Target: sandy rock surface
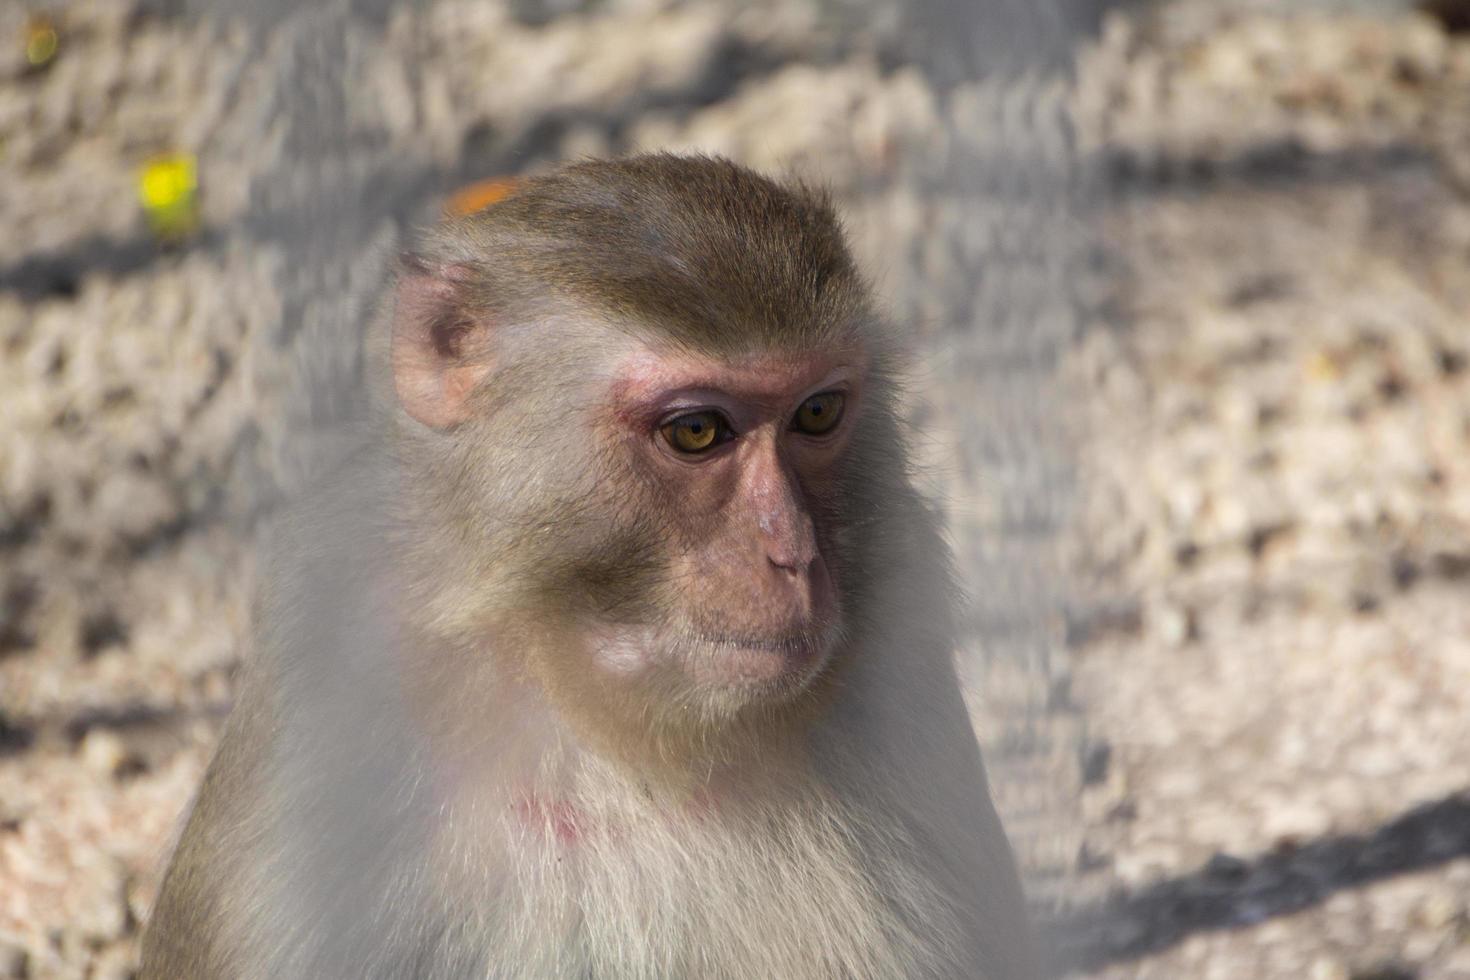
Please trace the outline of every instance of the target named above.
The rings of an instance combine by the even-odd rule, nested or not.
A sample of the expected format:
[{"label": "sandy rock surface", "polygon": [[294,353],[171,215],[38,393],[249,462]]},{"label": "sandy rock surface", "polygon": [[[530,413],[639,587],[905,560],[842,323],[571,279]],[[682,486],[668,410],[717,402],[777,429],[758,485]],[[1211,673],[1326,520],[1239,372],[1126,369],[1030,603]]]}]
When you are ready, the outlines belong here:
[{"label": "sandy rock surface", "polygon": [[1470,122],[1447,108],[1470,83],[1470,48],[1426,18],[1242,14],[1212,21],[1197,7],[1129,25],[1115,21],[1089,59],[1113,83],[1090,94],[1105,111],[1089,134],[1128,175],[1104,223],[1108,237],[1127,242],[1115,329],[1091,332],[1074,352],[1071,369],[1094,414],[1087,538],[1076,546],[1105,596],[1094,619],[1075,625],[1075,692],[1086,706],[1092,767],[1083,797],[1086,863],[1105,871],[1121,895],[1092,936],[1123,958],[1098,971],[1102,976],[1470,977],[1466,858],[1469,853],[1470,626],[1464,591],[1469,564],[1470,332],[1470,211],[1445,134]]},{"label": "sandy rock surface", "polygon": [[[448,0],[347,25],[328,52],[348,78],[335,134],[305,132],[282,113],[317,44],[228,19],[174,16],[142,0],[53,4],[63,46],[48,69],[34,70],[3,39],[21,36],[26,11],[0,8],[0,208],[8,234],[0,238],[0,977],[128,977],[164,851],[230,705],[232,672],[245,642],[253,533],[314,455],[299,436],[327,411],[292,390],[312,352],[371,313],[371,285],[403,224],[431,217],[444,192],[467,179],[640,147],[700,148],[830,181],[890,306],[934,355],[918,418],[936,434],[930,454],[966,569],[1021,567],[1027,542],[994,531],[1052,519],[1015,511],[1030,486],[1079,472],[1065,557],[1078,583],[1065,621],[1029,660],[986,655],[998,643],[978,625],[966,651],[995,781],[1061,970],[1079,976],[1470,977],[1470,615],[1463,600],[1470,569],[1470,41],[1386,3],[1284,15],[1263,4],[1160,4],[1113,16],[1078,50],[1078,86],[1038,75],[1019,93],[978,82],[948,86],[894,57],[889,13],[852,23],[810,4],[613,3],[546,9]],[[967,161],[1014,152],[995,120],[1023,116],[1039,146],[1075,151],[1085,207],[1013,213],[954,179]],[[154,245],[133,196],[136,167],[170,149],[198,154],[204,231],[179,248]],[[329,282],[298,278],[321,204],[348,185],[395,206],[363,210]],[[1023,365],[1038,349],[1062,366],[1044,400],[1066,405],[1075,440],[1024,435],[1051,422]],[[974,340],[976,266],[1000,283],[1017,327]],[[976,597],[977,619],[1050,586],[1040,566]],[[1075,265],[1102,270],[1054,302],[1056,276]],[[294,167],[303,140],[329,138],[336,150]],[[1040,458],[1012,487],[994,459]],[[1062,325],[1027,333],[1031,318],[1051,312]]]}]

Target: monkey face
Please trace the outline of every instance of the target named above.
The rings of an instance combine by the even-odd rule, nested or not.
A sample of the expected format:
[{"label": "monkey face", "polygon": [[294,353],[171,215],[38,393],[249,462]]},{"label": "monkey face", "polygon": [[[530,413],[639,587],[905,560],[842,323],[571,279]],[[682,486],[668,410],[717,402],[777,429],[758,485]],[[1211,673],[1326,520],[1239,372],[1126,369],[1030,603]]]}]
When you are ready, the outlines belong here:
[{"label": "monkey face", "polygon": [[[882,376],[871,370],[864,339],[857,332],[820,350],[702,357],[644,337],[579,341],[587,328],[570,319],[543,322],[491,372],[473,420],[452,435],[465,455],[448,471],[480,474],[472,480],[435,479],[418,493],[444,507],[436,521],[453,532],[433,540],[423,565],[436,575],[429,605],[450,610],[462,646],[482,649],[487,663],[515,659],[517,672],[535,680],[554,708],[594,740],[619,752],[652,741],[664,752],[728,751],[744,733],[797,730],[825,701],[852,645],[846,639],[862,608],[874,507],[889,462],[871,446],[885,418]],[[548,392],[549,365],[537,359],[553,349],[565,381]],[[593,351],[579,363],[564,352]]]},{"label": "monkey face", "polygon": [[390,360],[404,438],[399,451],[411,471],[416,619],[462,648],[497,647],[485,661],[512,659],[568,714],[623,733],[696,728],[701,744],[717,724],[736,718],[804,717],[776,706],[819,704],[867,607],[866,591],[883,563],[872,560],[904,496],[904,448],[895,425],[891,380],[898,360],[847,252],[835,214],[821,194],[788,191],[723,162],[657,158],[530,181],[508,198],[431,238],[423,253],[405,262],[395,298]]},{"label": "monkey face", "polygon": [[839,475],[861,414],[864,374],[862,359],[854,353],[710,360],[642,351],[625,359],[615,372],[608,396],[610,454],[624,458],[648,532],[657,534],[658,615],[632,624],[600,623],[589,639],[592,666],[616,679],[657,677],[661,687],[677,685],[700,697],[734,702],[789,697],[803,690],[827,665],[843,629],[841,565],[833,555]]}]

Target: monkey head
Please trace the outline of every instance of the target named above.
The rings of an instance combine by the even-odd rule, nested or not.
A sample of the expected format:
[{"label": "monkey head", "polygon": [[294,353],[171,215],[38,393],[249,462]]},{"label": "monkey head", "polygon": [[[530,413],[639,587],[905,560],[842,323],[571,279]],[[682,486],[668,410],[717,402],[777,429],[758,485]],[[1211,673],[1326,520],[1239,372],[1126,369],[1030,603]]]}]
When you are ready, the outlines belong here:
[{"label": "monkey head", "polygon": [[810,189],[783,187],[723,160],[658,155],[565,170],[521,183],[508,198],[436,230],[403,262],[394,302],[390,359],[405,514],[402,537],[416,587],[406,601],[418,624],[466,653],[509,665],[602,737],[682,734],[711,745],[755,716],[763,729],[817,707],[840,672],[860,615],[875,544],[884,532],[884,487],[902,478],[888,381],[894,360],[828,201]]}]

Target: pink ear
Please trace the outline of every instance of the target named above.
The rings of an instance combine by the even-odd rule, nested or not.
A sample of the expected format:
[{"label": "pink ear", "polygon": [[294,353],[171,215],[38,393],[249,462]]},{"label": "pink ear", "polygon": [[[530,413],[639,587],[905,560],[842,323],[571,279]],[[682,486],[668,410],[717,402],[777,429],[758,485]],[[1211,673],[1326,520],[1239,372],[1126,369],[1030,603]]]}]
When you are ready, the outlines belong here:
[{"label": "pink ear", "polygon": [[431,269],[412,259],[404,261],[395,292],[391,349],[391,365],[395,390],[400,404],[411,417],[433,428],[449,428],[468,419],[471,394],[490,369],[486,343],[488,326],[464,308],[464,290],[469,270],[457,267]]}]

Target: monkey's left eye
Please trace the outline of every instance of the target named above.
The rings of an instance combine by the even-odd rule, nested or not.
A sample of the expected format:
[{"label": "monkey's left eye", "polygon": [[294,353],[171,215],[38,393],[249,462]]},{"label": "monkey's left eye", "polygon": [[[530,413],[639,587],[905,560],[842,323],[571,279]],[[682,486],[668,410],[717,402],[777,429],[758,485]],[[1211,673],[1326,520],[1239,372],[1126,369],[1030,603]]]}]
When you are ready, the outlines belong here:
[{"label": "monkey's left eye", "polygon": [[831,431],[835,427],[842,417],[845,401],[842,392],[827,392],[812,396],[801,405],[792,421],[792,428],[800,432],[813,435],[821,435]]},{"label": "monkey's left eye", "polygon": [[697,454],[705,452],[730,439],[733,435],[723,417],[716,411],[702,411],[679,416],[665,423],[660,430],[671,447],[683,454]]}]

